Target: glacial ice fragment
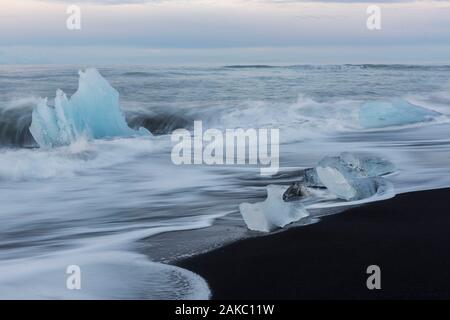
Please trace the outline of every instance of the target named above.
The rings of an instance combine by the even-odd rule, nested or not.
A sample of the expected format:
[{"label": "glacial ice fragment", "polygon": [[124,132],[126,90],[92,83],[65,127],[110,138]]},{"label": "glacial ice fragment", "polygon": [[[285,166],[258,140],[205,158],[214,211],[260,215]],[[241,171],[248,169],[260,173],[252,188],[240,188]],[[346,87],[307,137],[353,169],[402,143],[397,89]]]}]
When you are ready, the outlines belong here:
[{"label": "glacial ice fragment", "polygon": [[340,198],[349,201],[364,199],[374,195],[377,191],[377,184],[375,178],[363,177],[359,177],[351,172],[344,169],[331,166],[319,167],[317,169],[318,174],[322,182],[324,183],[328,190]]},{"label": "glacial ice fragment", "polygon": [[47,106],[47,99],[40,99],[32,114],[32,122],[29,130],[36,141],[41,147],[50,147],[56,143],[55,139],[60,136],[60,130],[58,126],[55,111]]},{"label": "glacial ice fragment", "polygon": [[372,196],[377,192],[379,179],[378,177],[393,172],[395,168],[392,163],[379,157],[367,156],[359,156],[346,152],[337,157],[326,157],[320,161],[316,169],[319,179],[327,188],[331,192],[340,198],[348,201],[353,200],[358,200]]},{"label": "glacial ice fragment", "polygon": [[303,182],[306,186],[311,187],[316,187],[320,188],[325,186],[323,184],[320,180],[317,174],[317,172],[315,168],[309,168],[305,170],[303,174]]},{"label": "glacial ice fragment", "polygon": [[267,199],[262,202],[252,204],[248,203],[242,203],[239,207],[241,213],[248,228],[256,231],[269,232],[277,228],[282,227],[299,220],[309,215],[304,206],[299,203],[289,203],[283,201],[283,194],[285,190],[285,187],[273,185],[269,185],[267,188]]},{"label": "glacial ice fragment", "polygon": [[39,146],[48,148],[70,144],[83,136],[93,139],[122,136],[123,137],[139,135],[150,135],[150,132],[143,127],[138,130],[134,130],[128,127],[119,105],[119,94],[100,74],[96,69],[87,69],[85,72],[79,71],[79,86],[77,91],[69,100],[60,89],[56,94],[54,108],[47,105],[47,99],[41,99],[39,103],[32,112],[32,123],[29,130]]},{"label": "glacial ice fragment", "polygon": [[412,104],[406,101],[399,99],[395,99],[386,103],[382,101],[365,103],[361,108],[359,114],[359,120],[362,127],[367,129],[382,128],[392,126],[397,126],[429,121],[442,114],[437,112],[418,106]]},{"label": "glacial ice fragment", "polygon": [[365,156],[347,152],[344,152],[339,155],[339,157],[345,164],[351,168],[358,171],[362,176],[373,177],[382,176],[394,172],[395,168],[394,164],[387,160],[376,156],[369,155]]}]

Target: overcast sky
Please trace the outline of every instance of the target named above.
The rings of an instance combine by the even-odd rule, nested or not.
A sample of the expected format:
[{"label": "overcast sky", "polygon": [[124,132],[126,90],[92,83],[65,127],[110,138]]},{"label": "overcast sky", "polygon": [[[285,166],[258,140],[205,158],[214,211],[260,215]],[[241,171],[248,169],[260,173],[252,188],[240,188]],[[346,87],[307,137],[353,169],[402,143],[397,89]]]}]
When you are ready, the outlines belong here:
[{"label": "overcast sky", "polygon": [[[78,48],[78,60],[100,57],[109,51],[108,58],[120,63],[121,55],[132,54],[136,59],[151,56],[161,59],[165,56],[169,58],[177,52],[187,55],[202,51],[225,55],[236,59],[254,56],[256,51],[261,55],[272,53],[296,59],[295,53],[326,60],[328,55],[338,56],[351,62],[356,59],[353,55],[362,53],[394,61],[403,59],[420,60],[427,59],[431,62],[444,62],[449,60],[450,30],[450,1],[389,1],[377,2],[382,11],[382,30],[369,31],[366,26],[367,15],[366,8],[374,1],[340,1],[250,0],[162,0],[146,1],[132,0],[74,1],[52,0],[0,0],[0,63],[15,62],[45,63],[53,61],[65,62],[63,57],[49,57],[45,50],[53,46],[53,53],[65,53],[68,63],[74,62],[75,56],[70,48]],[[78,3],[81,9],[82,30],[71,31],[66,28],[67,10],[68,5]],[[118,48],[113,55],[106,47]],[[202,59],[212,58],[208,55]]]}]

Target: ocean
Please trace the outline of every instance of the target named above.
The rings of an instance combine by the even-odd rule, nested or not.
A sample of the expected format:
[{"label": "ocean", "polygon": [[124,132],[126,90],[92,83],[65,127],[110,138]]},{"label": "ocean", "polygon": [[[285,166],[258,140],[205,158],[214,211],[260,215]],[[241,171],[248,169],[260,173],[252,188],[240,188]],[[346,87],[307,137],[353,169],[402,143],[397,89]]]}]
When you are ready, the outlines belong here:
[{"label": "ocean", "polygon": [[[291,65],[287,66],[251,65],[164,67],[145,65],[120,65],[97,68],[102,76],[119,92],[121,109],[130,128],[146,127],[153,136],[119,137],[100,139],[79,139],[71,145],[40,149],[29,130],[33,111],[42,96],[52,105],[57,88],[71,96],[78,88],[78,71],[90,66],[22,65],[18,66],[0,66],[0,299],[208,299],[211,293],[206,280],[191,272],[172,265],[175,261],[216,248],[232,241],[262,235],[248,230],[239,210],[240,203],[263,201],[266,197],[266,187],[271,184],[286,186],[299,179],[301,170],[315,166],[321,158],[346,152],[383,157],[395,164],[395,172],[387,176],[388,186],[375,196],[360,201],[344,202],[319,192],[303,203],[311,215],[288,227],[320,222],[320,216],[337,213],[351,206],[384,199],[406,192],[450,187],[450,65]],[[193,129],[193,121],[202,121],[204,127],[222,130],[237,128],[272,128],[280,130],[280,171],[274,176],[261,176],[258,167],[253,165],[175,165],[171,159],[172,141],[169,133],[178,128]],[[368,104],[390,109],[401,106],[394,119],[376,118],[371,112],[361,113]],[[81,290],[68,290],[66,268],[72,265],[80,266],[81,273]],[[415,106],[429,116],[417,118]],[[384,121],[387,126],[376,126],[376,121]]]}]

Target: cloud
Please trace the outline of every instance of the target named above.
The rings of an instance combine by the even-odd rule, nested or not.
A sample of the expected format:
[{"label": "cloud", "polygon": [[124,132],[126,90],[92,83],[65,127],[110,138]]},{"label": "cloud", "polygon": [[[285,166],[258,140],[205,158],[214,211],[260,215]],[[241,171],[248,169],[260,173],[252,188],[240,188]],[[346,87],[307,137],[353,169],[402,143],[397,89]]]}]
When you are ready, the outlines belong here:
[{"label": "cloud", "polygon": [[[282,47],[328,45],[381,45],[390,46],[395,44],[410,45],[438,45],[450,43],[448,10],[442,10],[450,7],[447,2],[418,2],[383,6],[382,30],[375,32],[368,31],[366,25],[367,14],[366,10],[367,4],[336,4],[335,0],[327,4],[302,4],[298,1],[285,4],[272,0],[269,5],[266,0],[154,0],[149,2],[162,2],[162,5],[139,5],[119,6],[111,4],[141,3],[145,0],[105,0],[98,2],[108,6],[82,6],[82,29],[75,32],[68,31],[66,27],[67,14],[62,0],[52,0],[51,4],[29,0],[30,7],[19,5],[19,1],[1,0],[7,2],[5,14],[9,15],[11,19],[0,19],[0,46],[4,45],[113,46],[142,46],[156,48],[195,48]],[[68,3],[74,3],[78,0],[72,0]]]}]

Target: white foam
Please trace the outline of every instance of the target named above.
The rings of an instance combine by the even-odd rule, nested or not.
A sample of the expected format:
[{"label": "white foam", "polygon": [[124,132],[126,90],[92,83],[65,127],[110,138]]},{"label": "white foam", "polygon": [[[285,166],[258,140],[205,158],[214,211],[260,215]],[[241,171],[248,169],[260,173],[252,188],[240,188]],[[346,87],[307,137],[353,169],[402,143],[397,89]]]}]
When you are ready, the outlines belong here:
[{"label": "white foam", "polygon": [[[210,291],[206,282],[199,276],[189,271],[177,267],[149,261],[145,256],[131,252],[119,251],[103,251],[94,253],[77,254],[66,252],[34,258],[0,262],[0,299],[167,299],[171,300],[188,299],[209,299]],[[81,290],[69,290],[66,286],[67,277],[66,270],[69,265],[78,265],[81,270]]]},{"label": "white foam", "polygon": [[157,137],[119,138],[112,140],[103,140],[89,141],[84,136],[80,136],[72,145],[51,149],[0,149],[0,178],[14,181],[35,179],[65,178],[74,176],[78,173],[86,173],[88,170],[99,169],[136,160],[137,157],[144,155],[149,155],[157,151],[168,149],[170,142],[166,137]]},{"label": "white foam", "polygon": [[[135,241],[162,233],[211,227],[213,220],[223,215],[211,215],[202,217],[180,218],[163,226],[156,224],[144,225],[139,229],[127,232],[120,232],[101,237],[77,239],[72,242],[74,249],[65,250],[18,259],[0,260],[0,299],[170,299],[179,300],[208,299],[211,291],[203,278],[189,271],[173,266],[149,261],[146,256],[131,251],[130,248]],[[69,290],[66,286],[67,275],[66,268],[71,265],[78,265],[81,270],[81,290]]]}]

